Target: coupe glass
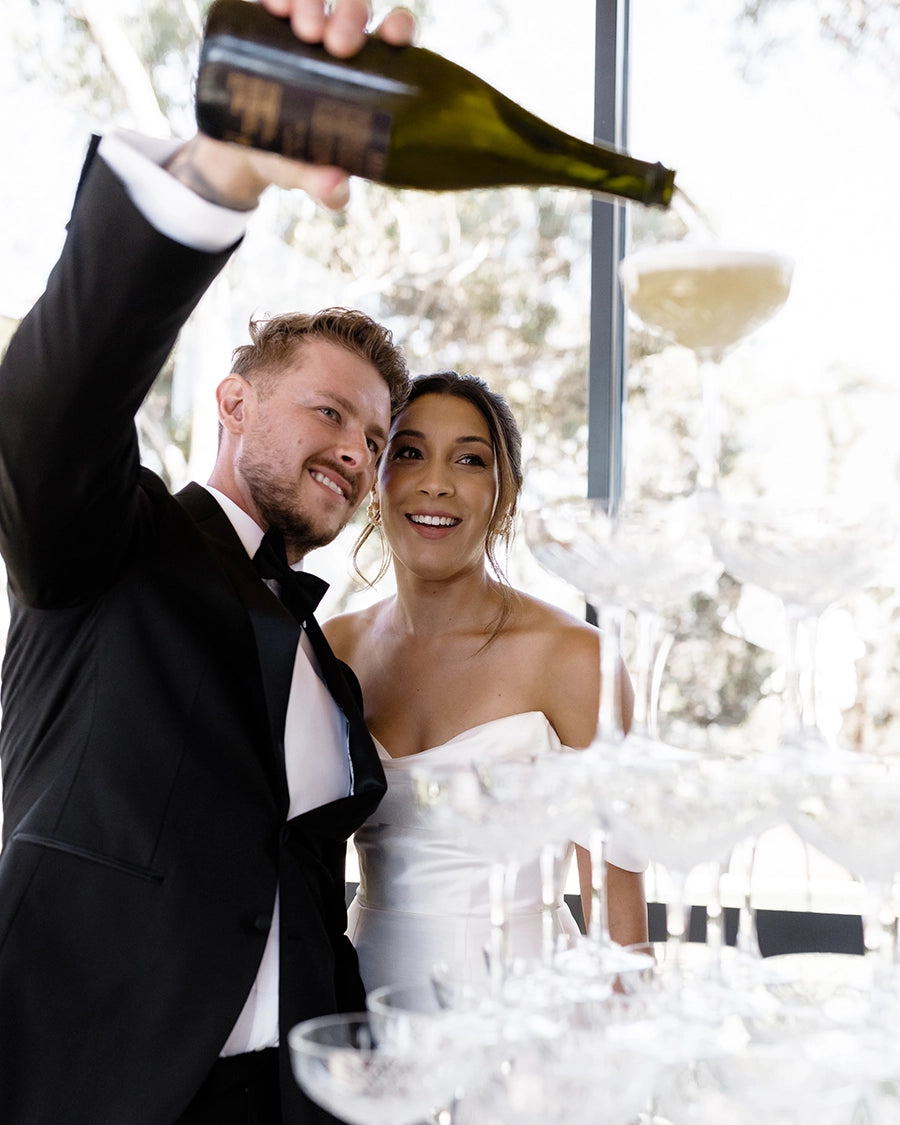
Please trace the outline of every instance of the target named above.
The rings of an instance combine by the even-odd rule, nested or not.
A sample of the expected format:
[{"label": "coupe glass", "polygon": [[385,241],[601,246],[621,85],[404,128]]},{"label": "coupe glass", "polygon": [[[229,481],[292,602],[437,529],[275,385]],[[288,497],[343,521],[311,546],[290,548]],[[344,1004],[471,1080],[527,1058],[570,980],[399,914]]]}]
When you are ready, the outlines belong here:
[{"label": "coupe glass", "polygon": [[875,984],[880,990],[900,988],[897,970],[897,909],[892,886],[900,868],[900,757],[846,753],[828,759],[799,763],[796,768],[796,800],[791,811],[791,824],[803,839],[848,870],[863,886],[866,902],[863,912],[863,926],[866,955],[873,963]]},{"label": "coupe glass", "polygon": [[558,801],[578,800],[579,817],[569,817],[568,821],[580,835],[571,836],[588,848],[591,856],[591,902],[586,936],[580,936],[562,950],[556,950],[549,964],[552,971],[547,985],[551,994],[565,998],[579,995],[589,1008],[597,999],[605,999],[611,988],[646,970],[653,961],[645,951],[629,950],[612,941],[609,932],[604,888],[605,856],[620,802],[619,794],[623,784],[622,770],[629,767],[622,759],[623,743],[605,743],[601,736],[595,739],[590,748],[566,754],[567,772],[559,778]]},{"label": "coupe glass", "polygon": [[[781,817],[781,797],[772,772],[762,769],[756,759],[707,754],[659,744],[639,744],[632,752],[620,810],[621,821],[613,825],[627,842],[630,838],[653,856],[659,856],[672,885],[666,914],[668,945],[666,961],[676,993],[682,984],[682,949],[687,929],[685,890],[689,874],[701,865],[712,864],[717,870],[736,845],[774,825]],[[705,969],[708,976],[712,967],[707,954]]]},{"label": "coupe glass", "polygon": [[[611,514],[606,500],[573,500],[527,511],[524,526],[529,547],[542,567],[573,585],[605,617],[603,634],[622,646],[622,630],[627,610],[635,614],[637,643],[630,665],[635,683],[635,706],[630,732],[636,736],[656,739],[659,735],[657,718],[661,663],[672,639],[665,630],[665,611],[687,601],[692,594],[712,587],[722,568],[710,546],[696,498],[690,495],[622,504]],[[615,741],[614,720],[608,719],[600,728],[607,741]]]},{"label": "coupe glass", "polygon": [[[499,999],[514,961],[509,922],[516,881],[522,865],[555,854],[563,844],[578,836],[589,807],[580,791],[569,783],[568,761],[578,755],[561,751],[451,764],[417,763],[412,773],[417,805],[437,825],[489,864],[490,934],[488,961],[493,995]],[[546,916],[555,900],[554,874],[549,863],[544,863],[543,896]],[[541,939],[545,947],[554,940],[545,922]]]},{"label": "coupe glass", "polygon": [[452,1103],[457,1089],[458,1065],[451,1038],[405,1045],[380,1040],[371,1017],[366,1013],[321,1016],[298,1024],[287,1035],[295,1078],[306,1094],[317,1104],[349,1125],[419,1125],[429,1117],[435,1107]]},{"label": "coupe glass", "polygon": [[472,1006],[452,1008],[441,1005],[434,986],[423,984],[386,985],[373,990],[367,996],[366,1003],[372,1029],[379,1043],[399,1051],[439,1053],[450,1048],[456,1067],[456,1086],[450,1102],[432,1107],[427,1118],[428,1125],[452,1125],[459,1100],[464,1097],[467,1085],[477,1082],[486,1069],[484,1026]]},{"label": "coupe glass", "polygon": [[[529,1037],[515,1044],[503,1067],[495,1069],[492,1079],[461,1106],[460,1125],[598,1125],[629,1125],[637,1120],[652,1093],[660,1066],[642,1038],[617,1035],[616,1028],[570,1028],[562,1035],[548,1039]],[[647,1027],[647,1037],[654,1033]]]},{"label": "coupe glass", "polygon": [[[428,1050],[437,1033],[442,1040],[452,1034],[458,1065],[459,1083],[456,1103],[428,1119],[444,1125],[499,1125],[503,1123],[539,1121],[549,1125],[564,1108],[550,1103],[562,1094],[563,1066],[580,1068],[579,1082],[592,1098],[607,1099],[626,1096],[620,1085],[603,1091],[597,1069],[572,1056],[573,1038],[594,1025],[584,1019],[585,996],[559,991],[508,989],[501,998],[488,995],[453,974],[448,965],[436,966],[432,986],[388,986],[372,991],[367,1000],[373,1021],[388,1042],[395,1041],[415,1049],[417,1041]],[[630,1080],[629,1107],[639,1107],[642,1099],[641,1080],[636,1076]]]},{"label": "coupe glass", "polygon": [[856,387],[836,396],[825,390],[788,396],[781,386],[759,386],[751,395],[744,389],[742,408],[729,411],[724,450],[713,487],[703,497],[711,543],[729,573],[741,582],[754,584],[778,598],[783,606],[786,629],[785,683],[782,695],[781,746],[821,752],[830,742],[823,731],[816,690],[822,660],[818,642],[820,618],[828,609],[871,586],[895,586],[896,547],[900,530],[900,489],[898,485],[898,449],[892,420],[900,402],[895,391]]},{"label": "coupe glass", "polygon": [[[823,1125],[859,1125],[870,1118],[860,1114],[863,1068],[869,1048],[861,1045],[871,1006],[858,966],[859,957],[813,954],[770,958],[756,962],[750,971],[736,979],[729,990],[720,990],[710,1003],[721,1028],[706,1050],[694,1050],[690,1064],[677,1072],[662,1097],[666,1115],[681,1125],[716,1125],[720,1123],[790,1125],[808,1121]],[[689,1028],[705,1017],[698,1007],[687,1024]]]},{"label": "coupe glass", "polygon": [[683,1070],[679,1084],[666,1102],[667,1113],[681,1125],[760,1125],[795,1125],[799,1122],[814,1122],[818,1125],[852,1125],[856,1121],[869,1119],[855,1116],[861,1094],[857,1078],[847,1072],[847,1058],[857,1050],[853,1038],[839,1031],[823,1031],[770,1042],[751,1041],[732,1053],[702,1060],[690,1070]]},{"label": "coupe glass", "polygon": [[708,487],[714,478],[719,446],[719,367],[727,351],[747,338],[779,312],[789,297],[794,263],[782,254],[687,242],[659,244],[627,255],[620,264],[619,275],[627,307],[644,325],[677,344],[692,350],[699,361],[704,409],[704,429],[698,461],[698,479],[703,487]]}]

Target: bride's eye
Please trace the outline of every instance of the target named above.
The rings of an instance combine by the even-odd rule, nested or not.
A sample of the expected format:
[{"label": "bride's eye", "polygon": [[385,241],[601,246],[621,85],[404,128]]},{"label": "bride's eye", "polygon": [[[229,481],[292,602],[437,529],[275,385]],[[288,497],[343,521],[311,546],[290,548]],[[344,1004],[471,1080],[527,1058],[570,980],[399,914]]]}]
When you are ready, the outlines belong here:
[{"label": "bride's eye", "polygon": [[392,460],[413,459],[420,458],[421,454],[419,450],[411,446],[405,445],[396,447],[391,453],[389,458]]}]

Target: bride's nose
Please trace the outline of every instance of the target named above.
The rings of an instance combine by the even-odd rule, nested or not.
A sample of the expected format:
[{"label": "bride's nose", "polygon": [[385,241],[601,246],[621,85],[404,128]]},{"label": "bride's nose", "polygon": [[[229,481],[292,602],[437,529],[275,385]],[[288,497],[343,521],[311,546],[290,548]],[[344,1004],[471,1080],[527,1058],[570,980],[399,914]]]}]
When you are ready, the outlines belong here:
[{"label": "bride's nose", "polygon": [[445,496],[451,494],[454,490],[452,475],[448,467],[441,462],[430,460],[423,468],[417,489],[424,494],[431,496]]}]

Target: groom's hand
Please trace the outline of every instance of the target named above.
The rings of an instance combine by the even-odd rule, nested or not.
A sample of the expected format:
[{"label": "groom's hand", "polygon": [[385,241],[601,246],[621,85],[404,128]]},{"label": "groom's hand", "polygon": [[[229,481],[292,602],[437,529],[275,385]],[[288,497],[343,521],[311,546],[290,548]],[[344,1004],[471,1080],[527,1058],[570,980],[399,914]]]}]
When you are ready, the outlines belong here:
[{"label": "groom's hand", "polygon": [[[166,166],[170,173],[208,200],[238,210],[252,210],[263,192],[270,184],[288,189],[300,189],[332,209],[341,209],[349,199],[349,176],[337,167],[305,164],[273,154],[215,140],[198,133],[175,153]],[[272,14],[289,19],[294,33],[304,41],[323,44],[336,57],[349,57],[358,51],[365,41],[370,13],[366,0],[336,0],[329,10],[323,0],[259,0]],[[375,33],[395,46],[412,43],[416,28],[415,21],[408,9],[396,8],[384,17]]]}]

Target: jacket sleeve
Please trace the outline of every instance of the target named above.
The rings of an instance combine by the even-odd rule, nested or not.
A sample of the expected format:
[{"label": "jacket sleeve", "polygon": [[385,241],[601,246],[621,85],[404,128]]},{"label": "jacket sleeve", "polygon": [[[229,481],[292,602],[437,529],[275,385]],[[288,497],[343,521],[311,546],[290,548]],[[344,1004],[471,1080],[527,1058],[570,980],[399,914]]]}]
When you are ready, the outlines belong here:
[{"label": "jacket sleeve", "polygon": [[46,608],[80,603],[113,580],[135,545],[140,520],[139,457],[134,416],[175,343],[178,332],[234,248],[215,254],[192,250],[161,235],[138,213],[121,182],[92,148],[81,177],[64,247],[41,298],[20,325],[0,366],[0,545],[12,589],[25,604]]}]

